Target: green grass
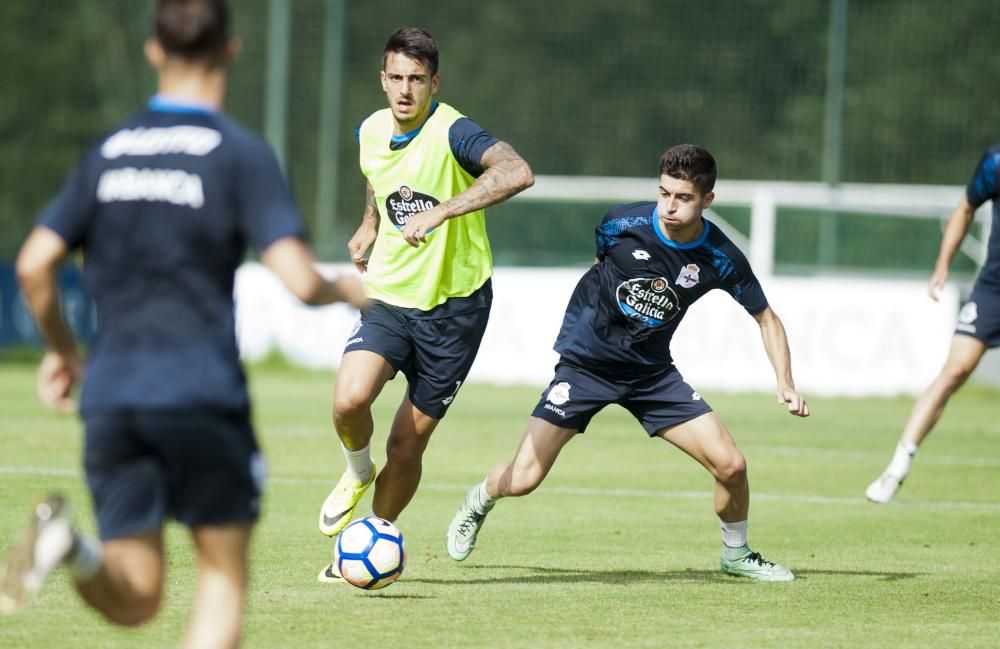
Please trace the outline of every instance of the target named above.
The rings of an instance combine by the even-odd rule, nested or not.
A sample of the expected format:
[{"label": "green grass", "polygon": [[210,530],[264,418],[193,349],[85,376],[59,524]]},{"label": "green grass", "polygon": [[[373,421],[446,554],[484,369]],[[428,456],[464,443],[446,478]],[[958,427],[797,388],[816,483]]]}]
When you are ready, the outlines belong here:
[{"label": "green grass", "polygon": [[[252,370],[258,430],[269,461],[270,476],[264,515],[255,538],[245,647],[851,647],[995,647],[1000,630],[1000,564],[995,563],[1000,532],[1000,436],[996,393],[971,387],[958,394],[922,451],[896,505],[880,507],[863,502],[863,488],[885,465],[911,400],[812,400],[813,417],[801,421],[785,415],[768,395],[707,395],[749,459],[753,492],[750,533],[755,549],[793,569],[799,578],[792,584],[761,584],[723,576],[718,570],[719,535],[709,475],[681,452],[646,436],[624,411],[611,407],[595,420],[587,434],[570,444],[541,489],[525,499],[504,501],[493,511],[471,559],[456,565],[444,551],[443,533],[467,486],[512,453],[539,389],[467,385],[427,451],[422,488],[398,523],[405,535],[410,559],[402,580],[376,594],[317,582],[316,575],[329,558],[331,543],[316,530],[317,508],[344,466],[329,419],[332,376],[272,364]],[[80,468],[79,422],[47,413],[33,399],[33,367],[13,363],[0,365],[0,542],[7,544],[25,518],[27,502],[53,488],[67,492],[77,506],[81,528],[94,529]],[[164,609],[154,622],[137,630],[113,629],[84,607],[61,573],[45,586],[36,603],[15,617],[0,618],[0,647],[89,647],[174,647],[183,632],[195,579],[189,542],[183,528],[169,527],[169,574]],[[381,464],[385,430],[403,387],[396,379],[377,404],[376,460]]]}]

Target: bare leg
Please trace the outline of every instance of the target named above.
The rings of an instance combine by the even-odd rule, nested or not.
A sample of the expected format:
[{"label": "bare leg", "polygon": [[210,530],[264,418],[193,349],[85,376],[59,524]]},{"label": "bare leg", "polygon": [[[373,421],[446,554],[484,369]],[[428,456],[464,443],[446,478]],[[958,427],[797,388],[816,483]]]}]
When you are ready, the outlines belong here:
[{"label": "bare leg", "polygon": [[358,450],[364,448],[369,442],[372,436],[374,427],[371,410],[372,404],[394,373],[392,366],[381,356],[372,352],[361,350],[345,353],[336,377],[334,392],[333,422],[339,437],[344,446],[350,450]]},{"label": "bare leg", "polygon": [[676,446],[703,465],[715,477],[715,510],[721,520],[727,523],[745,521],[748,515],[750,495],[745,458],[736,446],[730,434],[713,411],[678,425],[660,430],[657,435]]},{"label": "bare leg", "polygon": [[911,464],[919,446],[939,420],[949,399],[964,383],[977,366],[986,350],[986,345],[977,339],[963,335],[954,335],[946,362],[937,376],[915,403],[910,416],[897,444],[892,460],[880,476],[868,486],[865,492],[866,497],[873,502],[885,504],[891,501],[909,472]]},{"label": "bare leg", "polygon": [[164,572],[164,560],[162,528],[131,537],[110,540],[103,543],[103,562],[98,572],[85,582],[75,582],[76,589],[85,601],[112,623],[123,626],[137,626],[151,619],[158,610],[161,600]]},{"label": "bare leg", "polygon": [[511,461],[499,464],[491,470],[486,479],[486,491],[492,498],[527,495],[539,486],[553,466],[561,450],[576,434],[576,430],[559,427],[540,418],[530,417],[518,447]]},{"label": "bare leg", "polygon": [[721,521],[723,547],[720,559],[720,567],[723,573],[765,581],[785,582],[794,580],[794,574],[785,567],[763,558],[759,553],[751,551],[748,544],[746,524],[749,512],[750,496],[746,460],[735,444],[730,434],[714,412],[709,412],[694,419],[658,432],[659,436],[675,445],[703,465],[715,479],[715,510]]},{"label": "bare leg", "polygon": [[981,340],[965,335],[955,335],[952,340],[947,359],[941,371],[915,403],[908,421],[901,435],[900,443],[908,442],[918,447],[940,418],[949,399],[965,382],[978,365],[987,348]]},{"label": "bare leg", "polygon": [[204,526],[191,529],[198,556],[198,584],[195,602],[184,644],[185,649],[232,649],[239,646],[242,632],[244,608],[248,583],[247,553],[253,525]]},{"label": "bare leg", "polygon": [[360,350],[344,354],[336,379],[334,393],[333,420],[342,448],[347,467],[321,507],[318,520],[319,531],[328,536],[335,536],[348,524],[359,501],[372,482],[374,468],[370,451],[370,443],[374,427],[371,409],[372,404],[394,373],[392,366],[381,356],[370,351]]},{"label": "bare leg", "polygon": [[380,472],[376,480],[373,502],[373,511],[377,516],[390,520],[395,520],[410,502],[416,491],[422,475],[422,456],[429,442],[431,435],[440,421],[422,412],[405,395],[395,415],[387,442],[387,458],[385,466]]},{"label": "bare leg", "polygon": [[464,561],[473,550],[479,532],[496,499],[509,496],[516,497],[526,495],[538,487],[549,472],[562,448],[574,437],[577,431],[556,426],[540,418],[530,417],[516,451],[511,461],[499,464],[489,473],[484,482],[472,486],[449,525],[446,537],[446,546],[450,557],[457,561]]}]

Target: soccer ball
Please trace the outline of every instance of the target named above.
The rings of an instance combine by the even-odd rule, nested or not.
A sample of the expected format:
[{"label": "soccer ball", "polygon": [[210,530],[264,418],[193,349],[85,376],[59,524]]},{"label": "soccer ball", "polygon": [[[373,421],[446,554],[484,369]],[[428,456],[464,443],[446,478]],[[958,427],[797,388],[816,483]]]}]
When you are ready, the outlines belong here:
[{"label": "soccer ball", "polygon": [[402,534],[395,525],[388,521],[377,517],[370,517],[350,523],[339,535],[334,550],[334,563],[344,580],[357,587],[369,590],[381,589],[393,583],[401,575],[405,562],[405,548]]}]

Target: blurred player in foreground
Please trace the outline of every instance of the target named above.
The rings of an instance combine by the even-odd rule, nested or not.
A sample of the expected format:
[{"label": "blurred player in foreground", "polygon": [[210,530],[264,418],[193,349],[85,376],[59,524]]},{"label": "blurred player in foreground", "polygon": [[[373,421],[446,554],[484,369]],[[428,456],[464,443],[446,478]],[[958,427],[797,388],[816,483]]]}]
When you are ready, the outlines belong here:
[{"label": "blurred player in foreground", "polygon": [[[492,301],[492,256],[486,232],[484,208],[502,202],[533,184],[533,175],[527,163],[506,143],[498,140],[448,104],[433,99],[440,85],[437,44],[426,30],[410,27],[393,32],[384,47],[381,83],[390,106],[368,116],[357,129],[361,168],[367,180],[366,206],[360,226],[348,245],[354,263],[365,273],[365,287],[373,302],[347,343],[334,388],[333,418],[347,466],[319,512],[319,530],[334,537],[346,526],[366,489],[374,482],[373,513],[393,522],[412,499],[420,482],[423,455],[432,434],[454,400],[475,359],[488,319]],[[389,430],[385,465],[377,477],[369,448],[374,429],[371,406],[385,385],[399,372],[406,376],[408,387]],[[339,581],[332,564],[319,573],[320,581]],[[373,245],[370,261],[365,255]]]},{"label": "blurred player in foreground", "polygon": [[939,374],[916,402],[899,440],[893,458],[885,470],[865,491],[867,498],[873,502],[885,504],[890,502],[906,477],[919,447],[940,418],[949,399],[965,382],[978,365],[988,348],[1000,346],[1000,204],[997,200],[1000,168],[1000,143],[987,150],[975,170],[964,196],[951,213],[943,234],[939,252],[928,286],[930,297],[936,301],[948,278],[950,264],[968,231],[978,207],[987,201],[993,201],[993,215],[987,257],[968,299],[961,309],[946,361]]},{"label": "blurred player in foreground", "polygon": [[715,478],[715,510],[721,521],[722,540],[721,569],[725,573],[768,581],[793,581],[792,572],[752,551],[748,545],[747,524],[750,498],[746,462],[725,426],[698,393],[688,385],[671,362],[670,340],[688,307],[713,288],[725,289],[758,322],[766,352],[776,374],[778,404],[785,404],[790,414],[802,417],[810,415],[806,401],[795,389],[785,331],[741,251],[715,226],[701,215],[713,202],[717,165],[709,152],[697,146],[679,145],[667,150],[660,161],[659,200],[612,207],[596,230],[597,259],[572,294],[554,349],[561,355],[551,382],[534,409],[512,461],[496,465],[483,482],[471,487],[447,530],[446,542],[449,555],[458,562],[468,557],[487,514],[499,498],[529,494],[542,483],[564,445],[585,430],[592,417],[606,405],[617,403],[629,410],[651,437],[661,437],[700,462]]},{"label": "blurred player in foreground", "polygon": [[0,609],[9,613],[29,601],[55,566],[66,564],[82,599],[116,625],[135,626],[152,618],[160,607],[164,581],[164,521],[170,516],[190,528],[198,560],[198,586],[184,647],[234,647],[239,645],[248,575],[247,549],[259,510],[264,468],[251,422],[247,388],[236,345],[233,294],[235,272],[250,243],[294,295],[315,306],[345,299],[360,307],[364,299],[360,279],[350,275],[331,283],[315,271],[310,251],[303,242],[301,219],[273,152],[263,142],[222,114],[228,66],[237,50],[224,0],[157,0],[155,7],[155,37],[145,43],[145,56],[158,73],[158,92],[146,107],[87,151],[22,247],[16,267],[22,290],[48,347],[37,375],[39,396],[45,404],[70,413],[75,407],[70,392],[83,375],[77,345],[61,314],[57,282],[58,267],[72,250],[83,250],[83,278],[101,316],[83,382],[80,410],[85,426],[84,466],[102,541],[75,533],[65,500],[53,495],[36,507],[30,527],[10,551],[0,577]]}]

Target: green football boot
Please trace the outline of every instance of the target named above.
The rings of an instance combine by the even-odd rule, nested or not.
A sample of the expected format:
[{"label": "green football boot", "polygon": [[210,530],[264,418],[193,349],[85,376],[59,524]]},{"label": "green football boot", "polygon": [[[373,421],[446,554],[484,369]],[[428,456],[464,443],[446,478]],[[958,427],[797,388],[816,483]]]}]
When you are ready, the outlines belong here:
[{"label": "green football boot", "polygon": [[759,553],[751,551],[747,545],[737,548],[724,547],[720,560],[720,565],[722,572],[730,575],[747,577],[761,581],[771,581],[780,582],[793,581],[795,577],[791,571],[781,565],[765,560]]},{"label": "green football boot", "polygon": [[488,507],[482,508],[478,502],[479,483],[468,491],[459,509],[454,516],[448,528],[446,536],[446,545],[449,556],[456,561],[462,561],[470,555],[474,547],[477,536],[484,522],[487,515],[495,503],[491,503]]}]

